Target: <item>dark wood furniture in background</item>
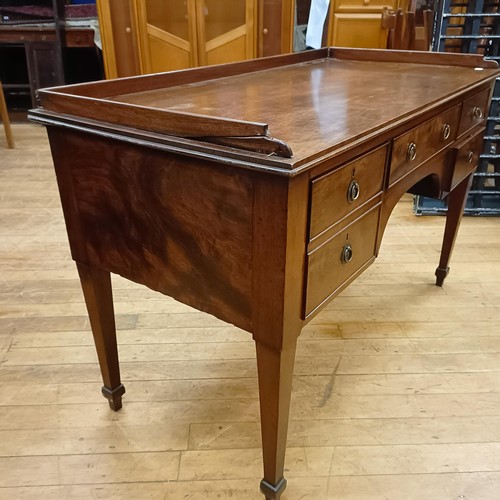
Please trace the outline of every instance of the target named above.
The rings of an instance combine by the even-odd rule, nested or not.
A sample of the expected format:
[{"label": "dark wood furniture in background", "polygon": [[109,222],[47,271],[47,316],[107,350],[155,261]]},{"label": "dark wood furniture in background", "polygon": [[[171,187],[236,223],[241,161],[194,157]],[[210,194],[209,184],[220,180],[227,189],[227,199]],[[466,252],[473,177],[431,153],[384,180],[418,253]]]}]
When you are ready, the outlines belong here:
[{"label": "dark wood furniture in background", "polygon": [[[84,5],[70,4],[68,0],[0,0],[1,15],[0,30],[0,77],[3,81],[7,104],[11,110],[25,111],[35,105],[35,95],[38,88],[95,80],[103,78],[101,51],[95,46],[93,26],[97,26],[97,12],[95,6],[90,4]],[[72,26],[71,22],[86,22],[83,26]]]},{"label": "dark wood furniture in background", "polygon": [[[449,207],[441,256],[436,273],[438,286],[446,276],[471,177],[477,163],[491,87],[499,72],[496,64],[474,56],[331,48],[234,64],[39,91],[41,107],[30,114],[32,120],[47,125],[72,254],[78,266],[104,382],[103,392],[113,409],[118,410],[125,390],[120,380],[110,276],[112,271],[251,332],[256,344],[260,399],[264,474],[260,487],[267,499],[278,499],[287,485],[283,474],[295,349],[302,327],[376,259],[389,215],[402,195],[408,191],[448,199]],[[370,82],[370,99],[366,99],[366,82]]]},{"label": "dark wood furniture in background", "polygon": [[[2,4],[2,23],[0,27],[0,46],[2,63],[0,70],[6,81],[5,88],[8,93],[16,96],[31,95],[31,106],[35,106],[35,93],[38,88],[65,84],[62,56],[61,23],[64,0],[40,0],[31,4],[25,1],[15,1],[3,0]],[[26,12],[21,18],[12,22],[9,8],[20,8]],[[25,54],[20,54],[16,48],[22,48]],[[4,15],[10,20],[4,25]],[[20,60],[25,60],[24,66]]]},{"label": "dark wood furniture in background", "polygon": [[[0,26],[0,46],[22,47],[27,65],[27,75],[28,79],[24,82],[11,83],[6,85],[7,90],[17,90],[26,89],[31,95],[32,106],[36,106],[35,99],[36,89],[64,84],[64,73],[57,40],[57,33],[55,27],[19,26],[5,26]],[[94,48],[94,31],[89,28],[65,28],[65,47],[72,48]],[[19,57],[24,55],[12,53],[12,57]],[[3,65],[11,62],[4,60]],[[11,61],[16,63],[20,61]]]},{"label": "dark wood furniture in background", "polygon": [[388,9],[383,9],[382,14],[381,27],[387,31],[387,42],[386,46],[388,49],[403,50],[421,50],[426,51],[430,50],[432,41],[432,27],[434,14],[432,10],[424,10],[420,12],[422,19],[422,26],[417,26],[416,22],[417,16],[415,11],[403,11],[403,9],[394,10]]}]

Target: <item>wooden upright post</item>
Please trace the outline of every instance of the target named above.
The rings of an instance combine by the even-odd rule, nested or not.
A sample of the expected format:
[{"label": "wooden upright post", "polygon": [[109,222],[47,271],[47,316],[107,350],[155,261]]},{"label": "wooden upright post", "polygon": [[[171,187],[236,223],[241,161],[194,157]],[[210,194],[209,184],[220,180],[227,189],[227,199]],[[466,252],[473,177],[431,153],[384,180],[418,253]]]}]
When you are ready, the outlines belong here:
[{"label": "wooden upright post", "polygon": [[10,122],[2,85],[0,80],[0,113],[1,119],[3,123],[8,148],[12,149],[15,147],[14,140],[10,124]]}]

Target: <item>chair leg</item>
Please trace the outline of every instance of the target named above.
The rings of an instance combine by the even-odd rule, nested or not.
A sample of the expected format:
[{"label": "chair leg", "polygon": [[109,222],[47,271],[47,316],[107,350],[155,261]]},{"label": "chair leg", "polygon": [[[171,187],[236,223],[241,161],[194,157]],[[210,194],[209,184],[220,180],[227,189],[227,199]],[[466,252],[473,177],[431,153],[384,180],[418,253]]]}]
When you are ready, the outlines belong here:
[{"label": "chair leg", "polygon": [[14,140],[12,132],[10,125],[10,121],[4,96],[3,89],[0,81],[0,116],[3,123],[8,148],[13,149],[14,147]]}]

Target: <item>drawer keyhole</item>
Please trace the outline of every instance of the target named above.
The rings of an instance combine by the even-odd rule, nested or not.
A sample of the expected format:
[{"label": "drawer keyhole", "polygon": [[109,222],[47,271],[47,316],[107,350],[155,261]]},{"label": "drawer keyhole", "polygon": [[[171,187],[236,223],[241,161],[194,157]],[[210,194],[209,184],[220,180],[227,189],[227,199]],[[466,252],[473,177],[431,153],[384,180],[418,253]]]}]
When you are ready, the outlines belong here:
[{"label": "drawer keyhole", "polygon": [[358,182],[354,179],[350,182],[350,183],[348,187],[347,194],[347,198],[350,203],[354,202],[355,201],[359,198],[360,194],[360,187]]},{"label": "drawer keyhole", "polygon": [[351,261],[353,257],[353,253],[352,246],[348,243],[346,244],[345,244],[342,250],[341,257],[342,264],[343,263],[347,263]]}]

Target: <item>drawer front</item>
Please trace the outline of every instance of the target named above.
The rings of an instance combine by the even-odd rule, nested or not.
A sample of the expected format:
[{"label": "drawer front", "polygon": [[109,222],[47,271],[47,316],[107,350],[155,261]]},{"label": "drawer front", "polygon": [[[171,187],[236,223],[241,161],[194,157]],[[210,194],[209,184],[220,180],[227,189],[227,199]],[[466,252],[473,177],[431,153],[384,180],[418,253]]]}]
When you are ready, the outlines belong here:
[{"label": "drawer front", "polygon": [[356,209],[369,199],[382,191],[386,160],[387,146],[383,146],[347,164],[341,168],[312,181],[310,232],[310,239],[314,238]]},{"label": "drawer front", "polygon": [[382,12],[384,7],[391,8],[395,8],[397,4],[397,0],[391,0],[387,1],[381,0],[335,0],[335,12]]},{"label": "drawer front", "polygon": [[307,278],[305,318],[311,313],[346,282],[355,276],[357,272],[375,256],[375,248],[380,208],[377,206],[346,227],[325,243],[310,253],[307,258]]},{"label": "drawer front", "polygon": [[391,158],[390,174],[389,183],[392,183],[428,159],[440,150],[452,143],[456,136],[461,105],[457,105],[438,116],[424,123],[404,134],[396,138],[393,143],[393,148]]},{"label": "drawer front", "polygon": [[484,129],[469,140],[457,150],[456,160],[449,189],[450,191],[452,189],[473,171],[474,171],[478,164],[480,154],[482,150],[484,131]]},{"label": "drawer front", "polygon": [[474,126],[484,122],[488,112],[487,105],[488,107],[490,93],[490,89],[487,89],[479,93],[464,101],[460,117],[460,122],[458,130],[458,134],[459,136],[467,131]]}]

